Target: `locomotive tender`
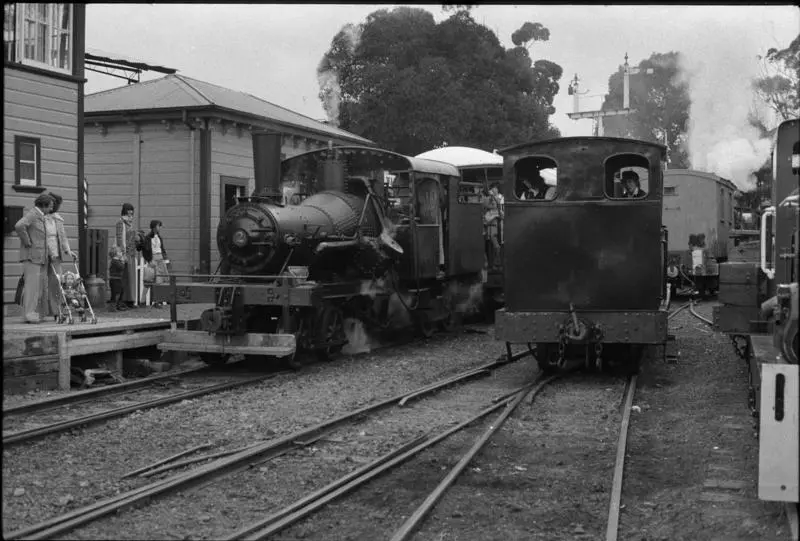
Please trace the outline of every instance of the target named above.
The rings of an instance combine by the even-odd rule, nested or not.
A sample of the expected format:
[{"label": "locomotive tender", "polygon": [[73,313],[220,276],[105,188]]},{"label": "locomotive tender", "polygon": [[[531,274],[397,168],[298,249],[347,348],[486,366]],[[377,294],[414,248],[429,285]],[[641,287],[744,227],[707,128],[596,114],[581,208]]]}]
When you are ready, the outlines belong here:
[{"label": "locomotive tender", "polygon": [[[256,188],[252,196],[242,198],[222,217],[216,233],[221,265],[213,276],[172,277],[170,286],[157,286],[156,295],[171,298],[173,327],[166,341],[159,346],[162,350],[198,352],[209,363],[224,363],[230,355],[252,355],[287,359],[293,364],[298,349],[315,352],[325,360],[341,350],[347,342],[346,321],[359,321],[368,332],[413,324],[422,335],[431,336],[437,325],[446,330],[457,323],[461,307],[470,301],[468,297],[480,284],[484,258],[481,208],[458,201],[461,180],[458,170],[450,164],[404,156],[389,151],[367,147],[340,147],[311,151],[280,162],[280,133],[253,133]],[[176,302],[215,303],[201,315],[200,329],[176,329]]]},{"label": "locomotive tender", "polygon": [[[496,338],[509,344],[534,344],[538,363],[543,370],[551,370],[576,357],[588,365],[600,367],[607,361],[618,362],[634,370],[647,346],[664,345],[667,339],[667,312],[662,305],[666,295],[666,240],[662,222],[662,183],[666,147],[655,143],[608,137],[571,137],[512,146],[499,152],[504,158],[505,228],[504,282],[506,290],[506,307],[496,312]],[[557,180],[553,199],[522,198],[522,191],[531,180],[548,176]],[[627,171],[634,171],[646,195],[635,198],[625,198],[620,180]]]}]

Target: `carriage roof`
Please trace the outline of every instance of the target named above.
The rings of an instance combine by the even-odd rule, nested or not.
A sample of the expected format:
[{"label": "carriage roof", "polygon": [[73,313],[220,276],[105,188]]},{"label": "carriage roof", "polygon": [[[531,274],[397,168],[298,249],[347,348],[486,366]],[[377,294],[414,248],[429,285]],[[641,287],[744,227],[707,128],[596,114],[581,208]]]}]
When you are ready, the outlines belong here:
[{"label": "carriage roof", "polygon": [[377,160],[379,164],[386,165],[395,170],[405,169],[421,173],[445,175],[459,177],[459,171],[454,165],[436,160],[407,156],[387,150],[361,146],[337,146],[332,148],[320,149],[307,152],[285,159],[282,163],[286,164],[298,160],[326,160],[330,155],[347,157],[361,155],[369,159]]},{"label": "carriage roof", "polygon": [[637,146],[644,145],[659,149],[666,153],[667,147],[659,143],[629,138],[586,136],[556,138],[537,141],[533,141],[510,146],[499,150],[498,154],[505,155],[513,151],[519,151],[527,149],[533,150],[539,147],[546,146],[550,146],[561,143],[569,144],[573,144],[577,142],[583,142],[587,144],[606,145],[610,143],[617,143],[620,147]]}]

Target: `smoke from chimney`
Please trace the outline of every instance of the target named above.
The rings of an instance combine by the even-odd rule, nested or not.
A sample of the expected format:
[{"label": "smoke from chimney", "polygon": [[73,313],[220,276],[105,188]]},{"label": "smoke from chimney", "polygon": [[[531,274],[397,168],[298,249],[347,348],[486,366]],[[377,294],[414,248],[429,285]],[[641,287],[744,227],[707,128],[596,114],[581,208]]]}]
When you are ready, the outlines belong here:
[{"label": "smoke from chimney", "polygon": [[710,38],[698,37],[703,43],[688,44],[679,57],[679,65],[682,80],[688,83],[690,100],[688,135],[686,148],[693,169],[714,173],[733,182],[740,190],[749,191],[756,187],[755,172],[761,168],[769,158],[771,144],[769,140],[761,138],[758,129],[749,123],[751,107],[754,103],[754,94],[751,83],[759,74],[757,56],[759,52],[746,35],[730,33],[721,28],[718,33],[710,29],[704,34]]},{"label": "smoke from chimney", "polygon": [[[335,70],[331,65],[330,61],[326,56],[321,62],[317,77],[323,103],[323,107],[326,112],[329,123],[337,127],[339,126],[339,109],[341,101],[342,93],[337,74]],[[341,33],[345,41],[346,46],[350,55],[352,56],[361,39],[361,29],[360,25],[347,24],[342,28]]]}]

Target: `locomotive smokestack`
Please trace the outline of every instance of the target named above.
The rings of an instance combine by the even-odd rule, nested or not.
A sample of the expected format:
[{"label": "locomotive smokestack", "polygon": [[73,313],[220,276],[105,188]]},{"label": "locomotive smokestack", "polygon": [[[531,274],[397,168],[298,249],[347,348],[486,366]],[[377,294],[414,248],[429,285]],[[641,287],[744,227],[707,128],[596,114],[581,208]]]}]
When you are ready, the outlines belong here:
[{"label": "locomotive smokestack", "polygon": [[277,132],[253,131],[252,136],[254,165],[255,187],[254,194],[272,196],[281,194],[281,166],[281,146],[282,134]]}]

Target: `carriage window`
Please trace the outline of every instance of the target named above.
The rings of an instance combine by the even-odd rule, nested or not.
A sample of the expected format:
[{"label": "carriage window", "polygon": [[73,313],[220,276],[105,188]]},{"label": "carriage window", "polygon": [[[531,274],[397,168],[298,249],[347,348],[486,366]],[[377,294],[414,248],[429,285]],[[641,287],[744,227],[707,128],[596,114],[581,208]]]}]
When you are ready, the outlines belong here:
[{"label": "carriage window", "polygon": [[466,204],[480,204],[483,190],[485,183],[485,170],[482,168],[474,168],[472,169],[461,169],[461,177],[458,186],[458,190],[457,199],[459,203]]},{"label": "carriage window", "polygon": [[439,183],[435,178],[425,177],[420,179],[416,183],[416,215],[419,219],[419,223],[423,225],[427,225],[442,224],[439,201],[440,195]]},{"label": "carriage window", "polygon": [[557,164],[552,158],[539,156],[522,158],[516,162],[514,167],[515,183],[515,194],[517,199],[526,201],[535,200],[551,200],[555,198],[557,193]]},{"label": "carriage window", "polygon": [[646,157],[638,154],[620,154],[606,160],[605,169],[605,191],[607,197],[617,199],[627,198],[632,199],[645,199],[648,193],[649,183],[649,163]]},{"label": "carriage window", "polygon": [[503,180],[503,167],[492,167],[487,169],[486,173],[487,175],[487,180],[490,186],[494,183],[502,184]]}]

